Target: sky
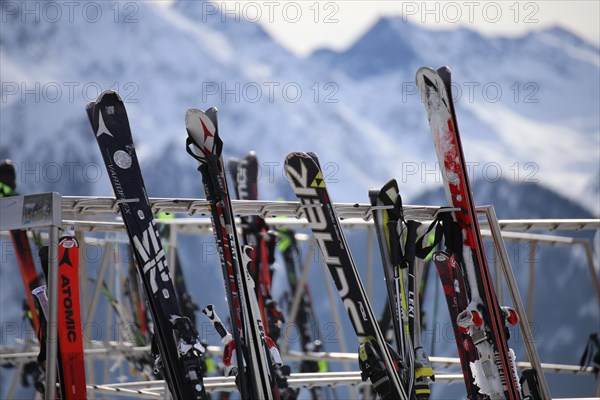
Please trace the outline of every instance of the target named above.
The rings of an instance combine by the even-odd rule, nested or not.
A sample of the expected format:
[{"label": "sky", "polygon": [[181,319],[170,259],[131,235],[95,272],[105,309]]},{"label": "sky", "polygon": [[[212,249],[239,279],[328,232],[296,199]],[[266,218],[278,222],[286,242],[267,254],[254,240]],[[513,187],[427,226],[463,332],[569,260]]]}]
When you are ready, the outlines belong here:
[{"label": "sky", "polygon": [[296,54],[303,57],[318,48],[326,47],[341,50],[346,49],[382,16],[400,16],[410,22],[423,25],[432,29],[446,29],[454,27],[465,27],[474,29],[485,35],[504,36],[522,35],[528,31],[538,30],[552,26],[559,25],[578,34],[593,44],[600,45],[600,2],[596,0],[584,1],[551,0],[537,1],[391,1],[345,0],[341,1],[313,0],[284,1],[268,0],[220,0],[212,3],[205,12],[216,11],[234,13],[247,20],[261,24],[278,42]]}]

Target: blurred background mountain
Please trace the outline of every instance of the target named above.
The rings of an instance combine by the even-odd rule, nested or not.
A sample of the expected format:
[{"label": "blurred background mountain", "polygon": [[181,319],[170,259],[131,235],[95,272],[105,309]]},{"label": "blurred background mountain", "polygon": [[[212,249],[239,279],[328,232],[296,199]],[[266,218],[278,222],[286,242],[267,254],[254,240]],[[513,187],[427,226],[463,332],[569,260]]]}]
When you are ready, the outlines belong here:
[{"label": "blurred background mountain", "polygon": [[[380,186],[391,177],[397,177],[406,204],[445,204],[427,120],[413,77],[417,67],[449,65],[453,71],[457,112],[477,204],[494,204],[499,218],[587,218],[600,216],[600,54],[597,46],[560,27],[533,31],[518,37],[485,37],[470,29],[429,30],[398,17],[382,17],[346,51],[322,49],[300,58],[275,41],[260,25],[229,15],[207,14],[205,2],[179,1],[162,8],[151,2],[127,3],[98,2],[81,17],[79,9],[70,20],[65,13],[61,19],[28,17],[21,6],[14,10],[4,1],[0,40],[2,99],[0,106],[0,158],[10,158],[16,163],[19,190],[23,193],[57,191],[65,195],[113,195],[84,110],[85,104],[107,89],[118,90],[126,104],[145,182],[151,197],[205,197],[194,161],[185,152],[185,109],[217,106],[225,156],[240,156],[255,149],[261,164],[260,190],[262,199],[293,198],[282,171],[284,157],[293,150],[318,152],[334,202],[367,203],[367,189]],[[535,307],[536,344],[544,362],[576,363],[590,332],[599,330],[599,314],[582,249],[540,246],[536,254],[537,272]],[[216,256],[199,266],[195,252],[199,241],[211,244],[212,237],[182,237],[181,244],[183,267],[192,292],[200,304],[212,302],[225,309]],[[21,289],[13,258],[3,259],[0,271],[0,322],[19,320]],[[589,395],[593,389],[593,378],[549,375],[553,396]],[[517,245],[512,261],[525,300],[528,248]],[[357,263],[364,274],[367,254],[364,233],[355,232],[349,238]],[[436,385],[434,399],[457,398],[464,392],[459,385]],[[315,295],[321,326],[332,320],[329,303],[325,296]],[[315,265],[309,278],[315,294],[326,293],[321,266]],[[435,355],[456,355],[455,345],[442,336]],[[428,316],[434,315],[433,291],[438,280],[430,279],[426,304]],[[438,297],[437,323],[448,324],[445,303]],[[274,289],[279,296],[286,289],[284,275],[275,273]],[[353,352],[357,344],[345,317],[343,331]],[[518,336],[511,342],[521,360],[525,351]],[[336,339],[324,343],[327,351],[340,350]],[[4,388],[11,373],[2,370],[0,382]],[[372,299],[378,313],[384,301],[383,296]],[[377,279],[374,293],[381,293],[384,281]]]}]

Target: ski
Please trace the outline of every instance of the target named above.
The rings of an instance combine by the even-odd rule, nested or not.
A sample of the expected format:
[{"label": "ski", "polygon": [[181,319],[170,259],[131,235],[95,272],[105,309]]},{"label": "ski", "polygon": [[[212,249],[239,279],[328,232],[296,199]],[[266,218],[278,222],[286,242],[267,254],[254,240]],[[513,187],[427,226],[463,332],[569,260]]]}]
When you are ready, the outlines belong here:
[{"label": "ski", "polygon": [[[243,216],[241,220],[242,236],[244,244],[250,246],[253,250],[251,255],[250,274],[256,285],[256,294],[262,318],[266,323],[266,335],[277,343],[281,333],[281,328],[284,322],[283,314],[271,296],[272,276],[271,266],[274,262],[274,236],[269,234],[268,227],[261,216]],[[228,162],[228,168],[231,173],[237,198],[241,200],[258,200],[258,188],[259,164],[255,152],[251,152],[239,160],[231,158]]]},{"label": "ski", "polygon": [[417,230],[421,223],[411,220],[405,220],[403,212],[401,198],[396,180],[392,179],[379,190],[374,190],[369,192],[370,201],[374,211],[373,216],[377,234],[388,293],[388,302],[398,352],[404,364],[405,376],[402,377],[408,393],[420,400],[425,400],[429,398],[431,392],[429,382],[435,378],[427,352],[421,345],[420,330],[417,326],[420,322],[420,318],[415,316],[415,252]]},{"label": "ski", "polygon": [[206,351],[200,342],[197,331],[188,318],[183,316],[175,293],[175,289],[168,270],[166,257],[162,246],[148,198],[133,142],[125,106],[116,92],[107,91],[102,93],[96,102],[88,104],[87,110],[89,119],[116,196],[122,217],[129,237],[148,302],[154,324],[154,339],[160,355],[155,358],[155,369],[163,369],[171,394],[176,400],[191,399],[207,399],[207,394],[202,380],[203,366],[200,356]]},{"label": "ski", "polygon": [[271,357],[260,313],[256,307],[253,289],[249,283],[251,279],[248,271],[250,262],[249,254],[250,246],[242,250],[238,239],[234,216],[228,189],[222,154],[223,143],[219,135],[216,108],[210,108],[205,112],[195,109],[188,110],[185,119],[188,136],[186,149],[191,156],[199,162],[199,167],[207,199],[210,203],[211,217],[215,239],[218,247],[232,327],[237,363],[239,391],[243,398],[262,399],[279,399],[279,391],[275,377],[274,362]]},{"label": "ski", "polygon": [[401,234],[398,229],[405,229],[400,225],[404,223],[401,199],[399,195],[397,184],[395,180],[391,180],[378,191],[370,191],[369,195],[371,204],[374,208],[373,216],[381,255],[388,297],[387,301],[390,308],[392,328],[397,349],[403,364],[401,377],[406,390],[412,397],[414,392],[414,353],[408,319],[407,281],[403,269],[406,265],[400,265],[404,262],[400,242]]},{"label": "ski", "polygon": [[83,346],[83,326],[81,316],[79,281],[79,246],[74,236],[64,236],[59,240],[58,251],[59,262],[58,271],[59,276],[58,309],[58,342],[60,346],[59,356],[62,361],[61,392],[63,400],[87,399],[87,394]]},{"label": "ski", "polygon": [[466,280],[470,295],[469,304],[453,322],[467,329],[479,353],[479,359],[472,366],[474,379],[481,392],[495,399],[517,399],[521,398],[519,382],[517,376],[513,350],[509,348],[505,328],[505,316],[498,304],[492,280],[486,260],[483,242],[480,232],[464,156],[460,139],[452,96],[450,70],[444,66],[437,71],[423,66],[417,71],[416,80],[427,114],[448,200],[455,207],[461,209],[453,214],[463,234],[463,244],[459,262],[464,268]]},{"label": "ski", "polygon": [[[26,230],[10,230],[10,235],[23,282],[28,308],[28,315],[31,321],[34,331],[38,334],[40,328],[40,324],[36,307],[36,303],[31,291],[38,287],[42,284],[33,259],[32,252]],[[0,198],[17,195],[16,188],[16,173],[14,165],[10,160],[3,160],[0,164]]]},{"label": "ski", "polygon": [[[37,361],[44,369],[44,375],[46,368],[46,352],[47,330],[49,310],[49,302],[47,294],[47,286],[43,285],[31,291],[36,299],[39,311],[40,325],[40,351],[38,355]],[[66,376],[72,371],[67,368],[69,364],[69,359],[63,356],[64,352],[62,351],[61,326],[57,324],[57,329],[58,339],[56,344],[57,350],[57,374],[56,378],[59,385],[59,393],[56,394],[62,399],[68,391],[65,385],[66,382],[73,382],[73,377]],[[48,244],[39,248],[39,256],[43,274],[47,279],[49,264],[49,251]],[[59,307],[57,317],[61,321],[61,309],[60,305],[61,299],[61,289],[58,294]],[[59,288],[62,286],[60,271],[61,258],[59,258]],[[59,247],[59,257],[61,252]]]},{"label": "ski", "polygon": [[387,343],[380,329],[356,268],[328,193],[317,156],[313,153],[296,153],[288,154],[285,163],[285,171],[292,188],[299,201],[335,283],[358,339],[361,344],[359,348],[359,365],[363,371],[363,379],[370,378],[376,392],[384,399],[409,399],[403,386],[395,366],[398,357]]}]

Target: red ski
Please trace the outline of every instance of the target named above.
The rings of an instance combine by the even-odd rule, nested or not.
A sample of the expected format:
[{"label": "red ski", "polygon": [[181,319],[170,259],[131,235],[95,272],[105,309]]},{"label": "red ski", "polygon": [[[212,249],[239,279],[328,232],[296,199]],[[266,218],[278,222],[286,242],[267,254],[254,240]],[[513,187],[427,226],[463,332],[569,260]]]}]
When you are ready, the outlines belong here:
[{"label": "red ski", "polygon": [[62,400],[87,399],[82,333],[82,329],[78,273],[79,257],[78,244],[75,238],[70,236],[60,238],[59,247],[59,262],[58,323],[58,336],[62,369],[61,384]]},{"label": "red ski", "polygon": [[486,259],[463,152],[451,92],[451,81],[450,70],[444,66],[437,71],[424,67],[417,70],[416,81],[425,105],[448,200],[453,206],[461,210],[453,213],[455,220],[461,229],[463,242],[462,254],[455,254],[463,269],[470,295],[468,304],[453,323],[469,333],[479,353],[479,359],[470,365],[475,384],[480,388],[480,393],[487,395],[493,399],[521,399],[520,386],[516,373],[513,349],[509,348],[505,331],[505,315],[498,303]]},{"label": "red ski", "polygon": [[20,271],[24,286],[32,323],[33,327],[37,335],[39,332],[40,325],[32,290],[33,290],[41,285],[38,273],[35,266],[26,230],[12,230],[10,234]]}]

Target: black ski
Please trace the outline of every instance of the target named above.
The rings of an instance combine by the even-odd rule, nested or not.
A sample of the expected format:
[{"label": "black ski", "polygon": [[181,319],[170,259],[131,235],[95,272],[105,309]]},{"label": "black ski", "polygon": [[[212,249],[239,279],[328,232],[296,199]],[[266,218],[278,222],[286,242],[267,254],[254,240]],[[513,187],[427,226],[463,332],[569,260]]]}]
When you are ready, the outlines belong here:
[{"label": "black ski", "polygon": [[384,399],[409,399],[394,365],[397,361],[397,356],[393,357],[394,351],[387,343],[380,329],[356,268],[328,193],[317,157],[314,153],[292,153],[287,156],[285,163],[285,171],[289,181],[299,201],[332,276],[360,343],[359,354],[359,365],[363,371],[363,379],[370,378],[376,392]]},{"label": "black ski", "polygon": [[107,90],[93,103],[88,104],[87,112],[118,202],[120,210],[135,256],[154,323],[155,339],[160,355],[154,362],[158,369],[162,364],[171,395],[176,399],[207,399],[202,377],[202,368],[201,355],[206,351],[200,342],[197,331],[188,318],[183,316],[176,296],[176,292],[167,267],[167,262],[147,195],[132,138],[125,106],[116,92]]}]

